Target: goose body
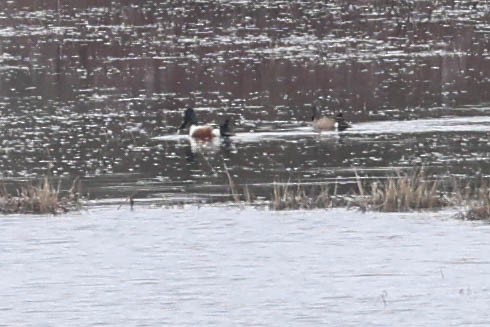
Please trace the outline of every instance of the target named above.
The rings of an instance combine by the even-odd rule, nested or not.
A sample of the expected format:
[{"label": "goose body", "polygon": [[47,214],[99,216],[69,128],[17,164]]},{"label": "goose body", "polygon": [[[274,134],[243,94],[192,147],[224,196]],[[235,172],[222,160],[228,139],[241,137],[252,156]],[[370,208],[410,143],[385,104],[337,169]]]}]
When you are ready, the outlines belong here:
[{"label": "goose body", "polygon": [[315,131],[323,131],[334,130],[336,127],[336,122],[334,119],[326,117],[320,117],[322,118],[315,119],[312,121],[312,125]]},{"label": "goose body", "polygon": [[337,113],[336,118],[326,117],[320,117],[316,107],[312,107],[312,126],[314,130],[319,132],[326,131],[330,131],[335,130],[342,131],[348,128],[352,127],[351,124],[346,121],[341,112]]}]

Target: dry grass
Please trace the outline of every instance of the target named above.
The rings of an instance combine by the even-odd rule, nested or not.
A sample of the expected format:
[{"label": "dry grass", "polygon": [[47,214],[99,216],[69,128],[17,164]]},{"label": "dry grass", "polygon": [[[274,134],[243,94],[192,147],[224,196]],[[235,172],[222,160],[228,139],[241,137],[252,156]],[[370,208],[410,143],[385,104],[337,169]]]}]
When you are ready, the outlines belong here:
[{"label": "dry grass", "polygon": [[466,220],[489,220],[490,218],[490,207],[486,206],[480,206],[476,205],[475,207],[472,207],[468,209],[463,213],[459,215],[458,216]]},{"label": "dry grass", "polygon": [[454,202],[448,195],[448,193],[442,191],[443,181],[438,179],[429,179],[423,169],[419,169],[402,175],[390,176],[382,181],[372,181],[365,185],[356,172],[358,193],[354,197],[353,204],[358,206],[364,210],[377,210],[386,212],[409,211],[414,210],[442,208],[453,204]]},{"label": "dry grass", "polygon": [[352,202],[363,210],[377,210],[387,212],[407,211],[429,209],[438,209],[446,207],[465,207],[464,211],[459,215],[462,219],[471,220],[490,220],[490,189],[488,180],[481,180],[473,183],[466,181],[466,185],[462,186],[461,180],[454,177],[438,178],[430,178],[422,168],[405,173],[387,177],[384,181],[372,181],[366,186],[356,173],[358,191]]},{"label": "dry grass", "polygon": [[334,206],[335,195],[331,194],[327,185],[322,185],[319,189],[311,187],[308,193],[304,186],[299,183],[295,185],[289,182],[283,183],[274,182],[273,187],[273,192],[270,207],[274,210],[289,210],[304,209],[325,208],[329,208]]},{"label": "dry grass", "polygon": [[242,192],[239,191],[240,187],[234,181],[229,171],[229,169],[225,163],[223,163],[224,171],[227,177],[230,193],[232,200],[237,204],[242,205],[242,201],[249,204],[253,204],[256,199],[256,197],[250,192],[249,187],[248,185],[244,185],[242,188]]},{"label": "dry grass", "polygon": [[312,187],[310,192],[306,191],[305,186],[300,184],[294,185],[290,183],[274,183],[271,204],[271,208],[275,210],[324,208],[339,207],[358,207],[362,210],[374,210],[388,212],[406,211],[428,209],[435,209],[453,205],[452,195],[448,192],[443,190],[444,181],[437,179],[430,179],[421,168],[405,174],[390,176],[383,180],[365,182],[356,174],[356,189],[351,196],[337,196],[337,184],[332,195],[329,190],[328,185],[321,186],[319,191]]},{"label": "dry grass", "polygon": [[67,212],[79,208],[78,194],[79,182],[78,177],[73,183],[71,188],[63,196],[60,190],[61,182],[60,180],[55,188],[45,176],[38,184],[28,183],[17,188],[14,194],[9,193],[4,185],[0,192],[0,212],[5,214],[14,213],[39,214],[58,214]]},{"label": "dry grass", "polygon": [[[356,183],[355,190],[341,195],[337,194],[337,182],[333,186],[333,191],[331,192],[332,185],[326,183],[321,185],[306,185],[301,183],[283,182],[274,182],[270,203],[271,210],[290,210],[340,207],[357,207],[364,211],[371,210],[386,212],[402,212],[420,210],[433,210],[448,207],[465,207],[464,212],[459,215],[462,219],[473,220],[490,219],[490,188],[488,182],[480,181],[477,185],[468,182],[462,187],[461,180],[454,177],[431,177],[423,168],[411,170],[407,172],[397,172],[381,180],[363,179],[356,173]],[[243,192],[239,192],[239,187],[233,180],[225,164],[224,166],[229,184],[231,197],[234,202],[242,205],[244,201],[250,204],[256,203],[254,197],[246,184],[243,188]]]},{"label": "dry grass", "polygon": [[232,198],[235,203],[240,203],[240,197],[237,186],[234,182],[232,178],[228,168],[226,164],[224,162],[223,164],[224,170],[228,180],[230,191]]},{"label": "dry grass", "polygon": [[[490,220],[490,189],[487,181],[481,181],[480,185],[474,189],[473,195],[467,196],[464,202],[465,209],[464,212],[460,214],[460,218],[467,220]],[[466,193],[470,193],[469,191]]]}]

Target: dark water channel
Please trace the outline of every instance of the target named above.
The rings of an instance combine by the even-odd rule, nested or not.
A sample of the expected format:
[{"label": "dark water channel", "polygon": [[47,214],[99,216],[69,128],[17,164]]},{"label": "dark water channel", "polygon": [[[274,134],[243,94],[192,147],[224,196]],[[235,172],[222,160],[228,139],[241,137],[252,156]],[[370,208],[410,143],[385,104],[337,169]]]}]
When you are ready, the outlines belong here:
[{"label": "dark water channel", "polygon": [[[187,194],[222,197],[227,191],[226,164],[237,184],[251,184],[259,194],[264,192],[273,180],[313,182],[348,180],[354,167],[363,174],[375,175],[388,169],[421,165],[433,167],[434,172],[473,175],[477,172],[488,173],[490,118],[490,6],[487,1],[416,1],[410,2],[374,1],[202,1],[17,0],[0,2],[0,173],[4,180],[14,182],[47,174],[64,177],[67,187],[76,176],[81,176],[84,189],[93,198],[123,197],[137,192],[137,197],[149,196],[178,198]],[[239,135],[228,142],[213,144],[192,144],[186,137],[174,137],[186,106],[196,107],[200,121],[218,123],[229,117]],[[309,126],[311,105],[321,108],[325,115],[342,110],[355,127],[344,133],[328,132],[318,136]]]}]

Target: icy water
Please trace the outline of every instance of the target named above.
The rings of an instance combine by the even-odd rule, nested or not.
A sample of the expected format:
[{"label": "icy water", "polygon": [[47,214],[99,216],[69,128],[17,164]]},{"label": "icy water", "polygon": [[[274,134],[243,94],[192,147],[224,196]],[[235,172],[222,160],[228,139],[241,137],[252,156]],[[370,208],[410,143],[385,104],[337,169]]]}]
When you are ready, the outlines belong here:
[{"label": "icy water", "polygon": [[248,208],[187,206],[181,209],[120,208],[94,209],[60,218],[15,216],[3,217],[0,221],[1,253],[0,313],[2,326],[320,326],[489,326],[490,274],[490,225],[449,219],[452,213],[396,214],[361,213],[347,210],[273,212]]},{"label": "icy water", "polygon": [[[269,185],[273,180],[312,183],[331,180],[349,181],[354,167],[362,174],[383,174],[387,170],[422,164],[433,168],[435,173],[451,173],[472,176],[476,172],[488,173],[490,117],[488,113],[490,97],[490,8],[487,1],[417,1],[413,2],[369,1],[232,1],[43,1],[2,1],[0,8],[0,172],[7,183],[43,175],[63,176],[68,188],[75,177],[81,176],[84,195],[94,199],[134,196],[184,200],[226,199],[228,181],[224,169],[225,163],[236,183],[249,185],[253,192],[264,195],[270,194]],[[175,134],[186,106],[195,106],[201,122],[220,122],[229,117],[238,135],[228,142],[197,144]],[[314,134],[309,124],[313,104],[327,115],[341,110],[355,127],[346,133]]]}]

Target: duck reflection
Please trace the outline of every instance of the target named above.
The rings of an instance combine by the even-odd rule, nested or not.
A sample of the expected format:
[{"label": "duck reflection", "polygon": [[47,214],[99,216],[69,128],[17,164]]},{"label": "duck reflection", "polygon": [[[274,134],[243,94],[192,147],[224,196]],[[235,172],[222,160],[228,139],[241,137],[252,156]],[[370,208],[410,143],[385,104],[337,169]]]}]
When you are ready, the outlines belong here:
[{"label": "duck reflection", "polygon": [[236,151],[236,148],[233,142],[231,137],[222,137],[218,138],[214,138],[207,140],[197,139],[193,138],[189,138],[189,141],[191,152],[196,153],[211,154],[216,153],[221,151],[224,153],[228,153]]}]

